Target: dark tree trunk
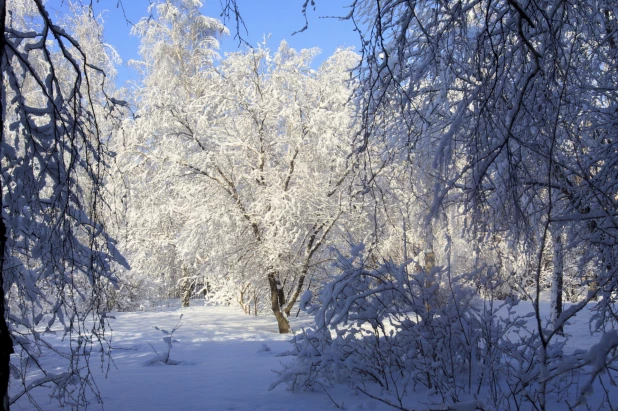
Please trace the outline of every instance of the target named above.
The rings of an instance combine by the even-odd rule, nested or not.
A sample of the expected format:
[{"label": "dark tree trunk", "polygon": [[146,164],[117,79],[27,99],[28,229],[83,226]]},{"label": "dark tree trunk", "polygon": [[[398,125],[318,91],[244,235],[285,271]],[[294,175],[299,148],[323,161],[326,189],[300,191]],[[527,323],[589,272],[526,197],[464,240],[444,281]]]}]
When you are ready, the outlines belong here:
[{"label": "dark tree trunk", "polygon": [[276,280],[278,292],[278,302],[280,307],[282,307],[286,304],[284,290],[278,278]]},{"label": "dark tree trunk", "polygon": [[[0,214],[0,410],[5,411],[9,411],[9,402],[8,391],[10,371],[10,355],[14,352],[12,340],[9,331],[7,320],[7,307],[6,294],[4,282],[4,264],[6,253],[6,237],[7,233],[6,224]],[[4,75],[6,60],[5,51],[6,45],[5,38],[6,0],[0,0],[0,98],[0,133],[2,133],[0,140],[0,148],[5,140],[4,131],[4,120],[6,95],[4,93]],[[2,199],[2,182],[0,179],[0,212],[3,208]]]},{"label": "dark tree trunk", "polygon": [[190,282],[187,280],[183,280],[182,287],[182,307],[189,307],[190,305],[190,300],[192,292]]},{"label": "dark tree trunk", "polygon": [[182,303],[182,307],[190,307],[190,300],[192,293],[192,285],[188,277],[188,271],[187,267],[183,265],[182,270],[183,274],[183,278],[181,282],[181,292],[182,294],[181,299]]},{"label": "dark tree trunk", "polygon": [[[553,267],[551,291],[551,320],[554,327],[563,310],[563,288],[564,266],[564,258],[562,234],[562,228],[553,229],[552,235],[553,243]],[[563,327],[557,327],[557,333],[561,335],[563,334]]]},{"label": "dark tree trunk", "polygon": [[271,295],[271,307],[274,315],[277,320],[279,331],[281,334],[290,333],[290,328],[289,323],[287,319],[284,315],[281,309],[280,301],[282,300],[282,295],[283,291],[280,287],[278,279],[276,273],[272,272],[268,274],[268,278]]},{"label": "dark tree trunk", "polygon": [[[425,288],[428,289],[432,287],[434,283],[433,274],[432,272],[435,266],[435,256],[433,242],[433,230],[432,221],[429,216],[425,229],[425,253],[424,260],[425,282]],[[430,315],[431,309],[431,303],[430,298],[426,297],[425,306],[426,314],[428,320]],[[433,297],[434,295],[430,296]]]},{"label": "dark tree trunk", "polygon": [[[9,407],[9,402],[8,392],[10,368],[10,355],[14,352],[12,339],[11,339],[8,327],[7,320],[6,299],[5,301],[6,294],[4,284],[4,270],[0,271],[0,313],[2,314],[0,317],[0,395],[1,401],[0,410],[4,411],[8,411]],[[4,267],[4,261],[6,242],[6,226],[3,219],[0,217],[0,267]],[[1,191],[1,183],[0,188]]]}]

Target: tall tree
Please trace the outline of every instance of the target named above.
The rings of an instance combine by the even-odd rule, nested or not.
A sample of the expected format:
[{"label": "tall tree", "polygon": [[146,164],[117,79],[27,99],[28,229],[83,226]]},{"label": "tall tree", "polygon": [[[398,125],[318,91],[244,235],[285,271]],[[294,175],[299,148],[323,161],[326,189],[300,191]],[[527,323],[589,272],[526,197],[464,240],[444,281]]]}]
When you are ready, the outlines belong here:
[{"label": "tall tree", "polygon": [[[251,301],[255,312],[266,303],[277,319],[281,332],[289,332],[288,315],[322,258],[328,236],[332,235],[349,203],[345,198],[352,163],[345,161],[351,144],[352,109],[347,103],[351,92],[347,85],[349,70],[356,63],[356,55],[348,51],[339,51],[316,71],[309,66],[317,50],[294,51],[284,42],[274,55],[264,46],[229,55],[214,65],[216,37],[226,31],[216,20],[201,16],[194,3],[183,1],[156,5],[156,19],[142,21],[136,30],[143,40],[141,63],[135,63],[145,71],[143,85],[138,91],[138,118],[127,127],[126,138],[132,148],[125,154],[129,167],[138,164],[150,186],[142,195],[154,196],[155,203],[168,199],[161,211],[170,212],[179,225],[166,242],[175,246],[183,263],[211,273],[208,282],[234,292],[245,311]],[[203,36],[174,36],[180,30],[202,33]],[[167,60],[162,63],[158,56],[163,49]],[[173,61],[178,56],[185,56],[182,63]],[[199,38],[202,45],[191,43]],[[152,218],[135,215],[139,219]]]},{"label": "tall tree", "polygon": [[[113,261],[127,264],[117,251],[113,240],[106,232],[100,218],[102,191],[106,156],[102,112],[110,113],[114,106],[105,93],[105,76],[97,61],[102,55],[90,57],[93,47],[83,47],[67,28],[54,23],[41,0],[1,0],[0,5],[0,22],[2,34],[0,48],[1,86],[1,176],[0,263],[1,267],[0,320],[0,388],[1,408],[7,410],[11,404],[36,386],[54,384],[59,401],[72,406],[86,405],[91,392],[97,396],[96,387],[91,384],[88,357],[92,350],[107,352],[103,289],[115,280],[111,270]],[[59,373],[46,367],[38,358],[57,349],[47,340],[46,333],[56,331],[64,332],[70,345],[65,371]],[[100,41],[100,28],[86,9],[80,24],[86,23]],[[21,381],[21,387],[9,398],[8,386],[10,369]],[[11,365],[10,356],[13,352],[20,357],[19,367]]]},{"label": "tall tree", "polygon": [[[228,32],[219,21],[202,15],[199,9],[202,3],[191,0],[176,0],[152,3],[148,11],[149,16],[136,24],[132,32],[141,39],[140,54],[142,60],[129,62],[140,74],[142,82],[133,92],[134,104],[138,111],[136,121],[129,121],[125,127],[124,137],[111,141],[119,154],[117,162],[123,176],[122,187],[126,220],[126,248],[134,269],[125,276],[129,286],[140,284],[138,299],[167,298],[178,298],[183,281],[182,266],[194,266],[195,261],[202,261],[199,254],[187,252],[178,245],[178,236],[186,219],[181,205],[194,203],[195,198],[182,186],[169,179],[168,163],[154,160],[177,152],[176,146],[166,153],[159,150],[158,141],[177,132],[186,132],[185,125],[191,128],[198,125],[199,117],[197,111],[186,112],[193,105],[205,99],[217,54],[218,38]],[[134,134],[139,123],[140,138]]]},{"label": "tall tree", "polygon": [[568,226],[571,243],[562,245],[564,254],[578,245],[587,244],[592,251],[579,265],[595,264],[598,269],[594,282],[600,286],[589,298],[603,293],[608,304],[616,286],[617,225],[615,216],[617,193],[615,183],[618,171],[612,159],[615,155],[618,90],[616,86],[616,5],[610,1],[589,1],[573,4],[560,1],[527,2],[491,0],[439,2],[429,0],[412,2],[382,1],[354,1],[348,18],[356,21],[363,37],[363,63],[360,69],[360,96],[363,100],[364,130],[361,152],[384,123],[390,123],[391,151],[406,150],[411,162],[419,162],[428,155],[432,160],[426,173],[433,173],[435,184],[428,185],[428,196],[433,198],[431,212],[434,217],[443,205],[456,204],[465,206],[475,232],[504,233],[527,248],[536,268],[534,299],[539,299],[541,263],[550,249],[546,247],[552,230]]}]

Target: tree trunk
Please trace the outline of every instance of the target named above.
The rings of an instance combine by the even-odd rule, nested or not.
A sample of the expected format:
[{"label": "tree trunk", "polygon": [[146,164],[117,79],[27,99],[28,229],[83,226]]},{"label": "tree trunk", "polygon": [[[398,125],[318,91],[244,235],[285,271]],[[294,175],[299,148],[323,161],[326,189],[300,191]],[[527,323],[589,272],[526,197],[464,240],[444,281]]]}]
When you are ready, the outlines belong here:
[{"label": "tree trunk", "polygon": [[187,277],[188,273],[188,269],[183,265],[182,269],[184,278],[183,278],[181,283],[182,297],[182,307],[189,307],[190,305],[190,300],[192,292],[191,285],[189,280]]},{"label": "tree trunk", "polygon": [[245,303],[245,294],[246,294],[249,287],[247,283],[239,292],[238,302],[241,307],[246,315],[250,315],[250,301],[247,303]]},{"label": "tree trunk", "polygon": [[[425,284],[425,289],[432,287],[434,283],[432,271],[435,266],[435,256],[433,244],[433,233],[432,222],[431,217],[428,217],[428,221],[425,226],[425,254],[424,258]],[[433,299],[433,294],[430,296],[426,293],[425,308],[428,317],[431,309],[431,304],[430,300]]]},{"label": "tree trunk", "polygon": [[183,285],[182,305],[182,307],[189,307],[190,305],[191,289],[189,286],[188,281],[185,281]]},{"label": "tree trunk", "polygon": [[432,222],[431,217],[426,217],[429,219],[425,225],[425,271],[427,275],[427,280],[429,283],[433,283],[431,276],[431,272],[435,265],[434,241],[433,240],[433,226]]},{"label": "tree trunk", "polygon": [[279,307],[284,307],[285,303],[286,303],[284,289],[279,277],[276,273],[275,278],[275,279],[277,287],[277,294]]},{"label": "tree trunk", "polygon": [[[0,410],[5,411],[9,410],[9,402],[8,392],[10,369],[10,355],[14,352],[13,345],[7,322],[6,298],[6,292],[4,286],[4,267],[6,240],[6,226],[3,219],[0,217],[0,266],[2,269],[0,272],[0,361]],[[1,191],[1,183],[0,185],[0,193]]]},{"label": "tree trunk", "polygon": [[[0,410],[5,411],[9,411],[9,399],[8,392],[10,373],[10,355],[14,353],[13,342],[10,335],[7,320],[7,309],[6,292],[4,282],[4,265],[6,253],[6,242],[7,228],[3,218],[0,214]],[[6,0],[0,0],[0,91],[0,131],[1,135],[0,142],[0,158],[2,158],[1,148],[5,140],[4,131],[4,124],[6,101],[6,96],[4,88],[5,54],[6,43],[5,38]],[[3,210],[2,197],[2,182],[0,179],[0,210]]]},{"label": "tree trunk", "polygon": [[271,295],[271,307],[274,315],[277,320],[279,330],[280,334],[285,334],[290,332],[290,328],[289,323],[287,319],[281,310],[280,300],[281,300],[282,289],[280,287],[278,279],[276,273],[272,272],[268,274],[268,278]]},{"label": "tree trunk", "polygon": [[[554,327],[563,310],[563,295],[564,257],[562,235],[562,228],[558,227],[552,230],[553,252],[553,268],[551,290],[551,306],[550,311],[551,321]],[[562,335],[563,331],[562,327],[559,327],[557,332]]]},{"label": "tree trunk", "polygon": [[[427,250],[425,253],[425,270],[428,276],[429,277],[433,268],[435,267],[435,253],[431,250]],[[428,279],[428,286],[429,286],[433,283],[433,279]]]},{"label": "tree trunk", "polygon": [[253,294],[254,312],[254,316],[258,316],[258,304],[259,300],[257,292],[255,288],[254,287]]}]

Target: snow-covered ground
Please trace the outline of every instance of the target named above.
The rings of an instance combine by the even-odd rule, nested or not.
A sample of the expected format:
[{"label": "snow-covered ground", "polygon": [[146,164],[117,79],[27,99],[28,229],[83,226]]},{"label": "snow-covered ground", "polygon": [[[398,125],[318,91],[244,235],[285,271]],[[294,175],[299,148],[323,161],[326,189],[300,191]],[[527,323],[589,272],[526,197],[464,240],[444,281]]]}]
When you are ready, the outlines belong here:
[{"label": "snow-covered ground", "polygon": [[[195,300],[190,308],[181,309],[176,301],[172,306],[144,312],[114,313],[115,319],[110,320],[112,326],[113,366],[106,379],[102,373],[94,374],[104,402],[104,410],[144,410],[148,411],[167,410],[293,410],[297,411],[338,409],[334,402],[348,410],[389,410],[393,409],[343,386],[328,389],[328,394],[323,391],[291,393],[282,384],[271,391],[267,390],[277,376],[273,370],[281,369],[281,362],[290,360],[276,355],[290,349],[289,337],[278,334],[275,320],[270,316],[256,317],[244,315],[238,308],[202,306],[203,301]],[[572,348],[588,349],[599,340],[599,336],[590,336],[588,329],[588,310],[584,309],[565,329],[573,337],[569,344]],[[180,328],[175,332],[171,358],[181,364],[175,365],[146,365],[155,355],[153,348],[160,352],[166,352],[166,345],[162,339],[165,335],[154,327],[171,330],[177,323],[181,313],[183,317]],[[44,388],[32,392],[43,410],[61,410],[56,400],[48,398]],[[12,406],[12,410],[30,410],[34,408],[25,396]],[[292,325],[297,329],[309,323],[309,317],[302,319],[292,318]],[[518,309],[518,314],[533,310],[529,303],[522,302]],[[94,403],[92,409],[98,409]]]},{"label": "snow-covered ground", "polygon": [[[105,379],[100,372],[95,378],[104,402],[104,409],[109,411],[122,410],[168,411],[183,410],[270,410],[326,410],[337,409],[325,392],[293,393],[280,386],[271,391],[267,390],[277,376],[273,371],[281,368],[280,362],[289,360],[276,355],[290,349],[289,336],[278,335],[274,317],[266,316],[260,317],[246,316],[237,308],[197,306],[182,309],[177,306],[148,312],[114,313],[115,319],[110,320],[113,329],[112,340],[114,366]],[[392,409],[367,398],[355,394],[346,386],[327,391],[339,404],[343,403],[346,409],[380,410]],[[159,352],[165,352],[164,334],[153,327],[171,330],[178,323],[179,315],[183,314],[181,327],[175,332],[171,360],[180,361],[180,365],[144,365],[155,356],[152,346]],[[46,398],[47,393],[43,388],[32,392],[43,410],[61,410],[56,400]],[[17,411],[34,409],[25,396],[10,408]],[[306,319],[292,323],[298,328]],[[204,303],[200,300],[191,302],[196,305]],[[93,366],[98,361],[93,357]],[[98,409],[94,403],[91,409]]]}]

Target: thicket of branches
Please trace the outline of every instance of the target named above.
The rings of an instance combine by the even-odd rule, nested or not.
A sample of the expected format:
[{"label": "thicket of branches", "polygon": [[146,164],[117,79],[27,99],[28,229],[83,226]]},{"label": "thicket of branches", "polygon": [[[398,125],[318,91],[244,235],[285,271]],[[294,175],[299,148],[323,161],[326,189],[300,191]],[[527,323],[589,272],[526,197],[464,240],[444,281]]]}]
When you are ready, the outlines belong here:
[{"label": "thicket of branches", "polygon": [[[113,65],[101,43],[101,30],[89,10],[77,7],[64,23],[53,22],[42,2],[37,0],[0,1],[1,130],[2,134],[0,153],[1,173],[0,265],[3,271],[0,277],[0,408],[8,410],[9,406],[37,386],[45,385],[52,388],[53,394],[63,404],[73,407],[85,406],[98,396],[98,389],[92,383],[89,356],[92,351],[105,357],[109,351],[105,314],[105,289],[116,283],[113,266],[117,263],[126,264],[104,226],[103,182],[105,178],[107,153],[104,142],[111,129],[106,117],[112,115],[114,105],[106,93],[106,69],[113,75]],[[68,349],[56,347],[49,342],[48,335],[57,333],[64,335],[68,342]],[[62,367],[50,366],[45,359],[52,352],[64,360]],[[12,390],[9,397],[8,387],[10,377]]]},{"label": "thicket of branches", "polygon": [[[199,0],[156,1],[132,32],[141,38],[140,61],[131,62],[140,77],[127,93],[130,109],[118,112],[104,73],[113,74],[114,53],[101,42],[101,29],[88,9],[75,9],[63,24],[53,23],[40,0],[0,0],[2,31],[2,216],[0,227],[2,270],[0,388],[8,385],[10,357],[14,350],[20,358],[13,370],[23,385],[11,400],[3,390],[3,408],[39,384],[54,382],[61,400],[72,406],[85,406],[92,390],[86,358],[93,348],[105,347],[105,310],[145,307],[159,299],[204,296],[213,303],[237,305],[250,315],[271,311],[282,333],[293,329],[292,315],[303,307],[316,317],[316,325],[294,337],[296,362],[287,366],[279,380],[299,390],[345,381],[369,396],[404,410],[406,394],[418,389],[431,389],[430,399],[445,408],[458,404],[482,409],[523,408],[546,409],[551,403],[584,404],[588,390],[600,387],[615,374],[618,210],[618,6],[609,0],[569,2],[559,0],[353,1],[345,18],[354,22],[361,38],[360,55],[340,49],[317,69],[312,62],[317,50],[293,50],[283,41],[274,52],[265,44],[220,57],[217,42],[229,32],[219,20],[201,15]],[[565,351],[569,319],[588,306],[593,307],[592,332],[599,332],[600,344],[588,353]],[[52,375],[38,359],[49,349],[67,357],[67,372]],[[222,11],[242,41],[243,20],[235,0],[225,0]],[[66,332],[72,348],[67,356],[45,341],[46,332]],[[103,223],[120,224],[122,247],[133,269],[120,256]],[[521,300],[533,302],[530,317],[512,316]],[[547,292],[552,302],[549,319],[541,311],[541,299]],[[108,144],[115,149],[113,167],[108,167]],[[302,11],[307,16],[315,2],[306,0]],[[606,389],[600,405],[612,405]]]},{"label": "thicket of branches", "polygon": [[[381,399],[400,398],[410,386],[421,382],[423,369],[387,357],[387,375],[378,378],[373,371],[387,354],[380,346],[413,347],[405,356],[429,361],[438,368],[426,370],[427,388],[443,368],[434,361],[439,357],[408,333],[434,325],[433,307],[446,307],[441,303],[414,304],[414,297],[455,291],[454,303],[471,283],[495,298],[524,298],[533,301],[533,323],[525,326],[531,336],[513,345],[508,337],[497,358],[479,353],[489,345],[502,346],[488,335],[507,335],[511,319],[500,320],[495,329],[485,337],[469,318],[484,321],[477,309],[452,308],[436,315],[442,320],[455,312],[457,320],[445,325],[463,352],[448,364],[452,374],[445,373],[439,378],[444,405],[459,402],[458,392],[469,384],[455,377],[458,372],[473,373],[475,361],[464,362],[473,353],[497,370],[515,365],[510,356],[531,361],[525,372],[505,371],[501,376],[534,374],[508,386],[521,387],[523,391],[473,394],[484,402],[470,404],[478,408],[527,407],[546,410],[548,398],[573,404],[584,399],[568,398],[568,389],[551,388],[556,370],[562,379],[571,365],[555,352],[557,337],[563,334],[565,322],[591,302],[595,315],[592,331],[600,331],[601,344],[571,368],[581,368],[593,356],[600,368],[609,371],[615,358],[615,337],[617,201],[616,133],[617,115],[617,10],[614,2],[595,1],[572,3],[560,1],[533,2],[473,0],[452,2],[354,1],[348,16],[361,32],[363,58],[357,72],[360,86],[357,93],[363,128],[358,140],[358,152],[370,165],[378,155],[389,155],[405,166],[417,203],[416,219],[422,221],[420,238],[425,258],[416,264],[422,275],[421,290],[407,291],[404,286],[411,276],[400,277],[389,265],[375,264],[369,268],[340,267],[341,277],[351,276],[368,288],[360,289],[353,284],[321,297],[320,313],[341,310],[332,321],[318,322],[317,329],[297,338],[300,366],[291,373],[296,387],[330,379],[339,363],[331,359],[335,352],[355,384],[372,380],[384,388],[384,378],[394,378],[389,394]],[[469,262],[459,257],[453,239],[460,235],[468,240],[474,260],[470,271]],[[376,336],[354,339],[355,328],[338,330],[349,319],[355,326],[373,328]],[[441,356],[457,353],[442,344],[442,337],[433,330],[424,334],[432,346],[442,346]],[[405,309],[387,310],[395,297],[382,294],[381,286],[407,300]],[[541,315],[540,302],[544,291],[551,291],[551,318]],[[564,311],[565,278],[576,304]],[[380,325],[394,316],[396,332],[389,336]],[[369,166],[366,181],[377,182],[380,177]],[[368,188],[383,197],[384,188],[375,183]],[[592,379],[599,377],[599,368],[586,369]],[[500,391],[499,376],[487,387]],[[420,319],[404,327],[411,312]],[[480,339],[467,349],[472,333]],[[370,308],[356,305],[370,298]],[[365,356],[366,345],[375,351]],[[355,318],[366,311],[369,318]],[[330,330],[338,331],[331,340]]]}]

